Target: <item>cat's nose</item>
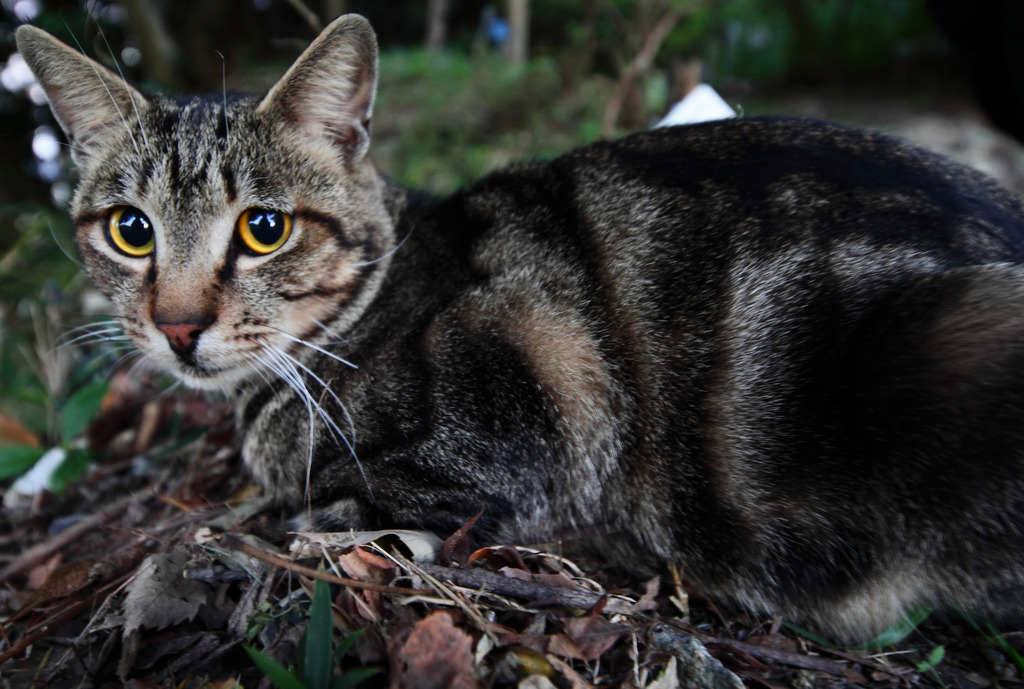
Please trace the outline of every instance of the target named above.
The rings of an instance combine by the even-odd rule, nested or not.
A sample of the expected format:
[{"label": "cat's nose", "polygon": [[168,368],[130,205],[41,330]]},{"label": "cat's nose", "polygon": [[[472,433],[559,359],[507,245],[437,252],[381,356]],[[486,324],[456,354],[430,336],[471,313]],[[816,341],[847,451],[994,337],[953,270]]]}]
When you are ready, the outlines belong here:
[{"label": "cat's nose", "polygon": [[156,327],[165,334],[172,349],[180,355],[189,356],[194,352],[199,335],[205,330],[205,325],[187,322],[181,323],[165,323],[157,322]]}]

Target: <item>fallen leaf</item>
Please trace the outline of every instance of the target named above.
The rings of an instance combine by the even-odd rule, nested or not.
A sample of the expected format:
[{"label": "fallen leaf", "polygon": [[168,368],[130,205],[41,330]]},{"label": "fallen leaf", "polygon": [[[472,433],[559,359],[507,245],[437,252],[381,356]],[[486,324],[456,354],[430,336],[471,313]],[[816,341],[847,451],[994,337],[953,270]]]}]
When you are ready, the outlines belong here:
[{"label": "fallen leaf", "polygon": [[473,673],[473,639],[469,634],[455,626],[452,616],[447,611],[436,611],[415,624],[409,635],[392,659],[392,689],[476,689],[480,685]]},{"label": "fallen leaf", "polygon": [[36,447],[40,447],[40,442],[39,438],[16,419],[10,416],[0,413],[0,445],[20,445]]},{"label": "fallen leaf", "polygon": [[467,563],[470,556],[470,547],[468,533],[483,513],[483,508],[476,515],[471,518],[444,541],[440,549],[439,562],[442,566],[448,566],[454,563]]},{"label": "fallen leaf", "polygon": [[509,546],[490,546],[478,549],[471,554],[468,559],[467,564],[478,560],[482,560],[497,567],[510,567],[523,570],[528,570],[528,567],[517,549]]},{"label": "fallen leaf", "polygon": [[[386,584],[393,580],[395,567],[394,562],[358,547],[339,556],[338,561],[340,566],[349,577],[361,581],[366,581],[379,584]],[[358,599],[355,610],[359,616],[376,622],[380,620],[383,613],[381,606],[381,598],[378,592],[367,590],[360,591],[349,589],[347,594]]]},{"label": "fallen leaf", "polygon": [[633,607],[633,612],[645,612],[657,609],[657,603],[656,598],[660,590],[660,577],[656,576],[646,582],[645,588],[645,592]]},{"label": "fallen leaf", "polygon": [[588,682],[567,663],[551,654],[550,654],[546,657],[553,667],[569,682],[572,689],[594,689],[593,685]]},{"label": "fallen leaf", "polygon": [[71,595],[112,574],[112,568],[108,563],[87,560],[55,569],[14,615],[5,623],[9,624],[21,618],[45,604]]},{"label": "fallen leaf", "polygon": [[127,593],[123,606],[125,620],[124,629],[125,635],[140,628],[162,629],[193,618],[206,601],[209,588],[205,583],[183,578],[183,572],[189,557],[183,550],[149,555],[142,564],[137,575],[127,586]]},{"label": "fallen leaf", "polygon": [[59,552],[41,564],[31,569],[28,573],[26,585],[29,589],[36,590],[42,587],[53,572],[59,568],[63,561],[63,555]]},{"label": "fallen leaf", "polygon": [[[630,631],[630,627],[620,624],[613,623],[600,616],[586,616],[575,618],[568,618],[562,622],[566,635],[580,654],[577,658],[587,661],[595,660],[614,645],[616,641]],[[548,651],[555,652],[550,647]]]}]

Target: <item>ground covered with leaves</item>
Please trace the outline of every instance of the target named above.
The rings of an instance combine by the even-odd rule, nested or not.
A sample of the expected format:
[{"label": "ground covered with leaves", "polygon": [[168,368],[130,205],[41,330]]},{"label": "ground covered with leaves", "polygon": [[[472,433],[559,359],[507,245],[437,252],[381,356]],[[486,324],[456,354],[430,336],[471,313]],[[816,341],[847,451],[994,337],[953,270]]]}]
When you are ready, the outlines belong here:
[{"label": "ground covered with leaves", "polygon": [[[491,687],[555,688],[618,687],[661,689],[676,687],[1002,687],[1023,685],[1020,652],[1024,635],[946,618],[910,624],[861,649],[840,648],[776,619],[759,619],[715,606],[685,581],[685,573],[674,567],[647,581],[630,576],[614,564],[576,554],[576,543],[474,545],[472,523],[455,533],[292,534],[287,529],[288,512],[262,498],[240,465],[229,405],[187,393],[167,394],[150,384],[116,373],[87,432],[90,468],[56,495],[45,491],[28,498],[8,491],[0,520],[0,615],[0,681],[4,687],[386,687],[413,689]],[[18,435],[8,419],[2,419],[0,440]]]}]

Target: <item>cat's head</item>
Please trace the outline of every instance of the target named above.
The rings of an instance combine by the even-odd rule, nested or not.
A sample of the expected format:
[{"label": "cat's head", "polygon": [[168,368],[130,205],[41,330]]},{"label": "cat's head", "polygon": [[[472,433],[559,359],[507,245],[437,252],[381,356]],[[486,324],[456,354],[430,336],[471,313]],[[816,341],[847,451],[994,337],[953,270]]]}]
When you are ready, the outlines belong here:
[{"label": "cat's head", "polygon": [[393,222],[385,205],[382,180],[366,156],[377,71],[377,44],[372,30],[364,18],[350,14],[335,21],[318,37],[265,97],[225,95],[175,99],[141,93],[117,75],[33,26],[18,29],[18,48],[45,91],[54,114],[68,137],[81,177],[71,208],[77,242],[91,278],[115,305],[123,328],[145,354],[161,367],[196,387],[225,387],[281,369],[284,358],[302,356],[302,341],[319,343],[352,325],[374,294],[394,240]]}]

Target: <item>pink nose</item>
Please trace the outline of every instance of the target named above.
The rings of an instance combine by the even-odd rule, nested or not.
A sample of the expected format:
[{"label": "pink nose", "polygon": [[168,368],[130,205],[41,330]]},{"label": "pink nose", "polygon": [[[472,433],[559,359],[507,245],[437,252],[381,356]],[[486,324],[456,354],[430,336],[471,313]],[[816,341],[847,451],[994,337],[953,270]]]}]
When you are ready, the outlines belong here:
[{"label": "pink nose", "polygon": [[156,323],[156,327],[166,335],[172,349],[179,354],[189,354],[194,350],[198,337],[203,332],[204,327],[191,323]]}]

